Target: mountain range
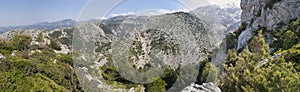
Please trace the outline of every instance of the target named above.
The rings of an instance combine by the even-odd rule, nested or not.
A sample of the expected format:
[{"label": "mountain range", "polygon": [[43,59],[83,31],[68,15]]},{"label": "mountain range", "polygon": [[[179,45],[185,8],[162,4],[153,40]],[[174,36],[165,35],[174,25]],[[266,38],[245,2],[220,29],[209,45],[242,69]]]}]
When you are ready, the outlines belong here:
[{"label": "mountain range", "polygon": [[[233,3],[228,3],[228,4],[220,6],[218,5],[210,5],[202,7],[200,7],[194,10],[193,10],[189,12],[199,16],[203,16],[210,15],[210,20],[207,19],[207,21],[212,21],[216,22],[221,23],[224,28],[228,28],[227,29],[226,33],[232,32],[237,29],[239,24],[240,24],[241,18],[240,19],[241,11],[241,10],[237,4]],[[13,30],[21,30],[32,29],[47,30],[51,30],[63,28],[74,27],[78,22],[74,21],[76,20],[68,19],[64,19],[64,20],[52,22],[43,22],[31,25],[12,26],[8,27],[0,27],[0,34],[4,32],[10,31]],[[148,14],[155,15],[159,15],[167,13],[169,13],[172,11],[160,10],[149,10],[151,11],[143,12],[135,15],[140,16],[145,16]],[[127,15],[120,15],[120,16],[116,16],[108,19],[108,20],[112,20],[118,18],[118,19],[122,18],[122,16],[129,16]],[[101,20],[95,19],[97,20],[92,20],[90,21],[99,22],[103,20]],[[158,13],[159,14],[154,14],[154,13]]]},{"label": "mountain range", "polygon": [[1,33],[13,30],[17,30],[32,29],[48,30],[52,30],[62,28],[74,27],[76,23],[76,21],[71,19],[64,19],[64,20],[52,22],[43,22],[31,25],[24,25],[18,26],[4,27],[0,27],[0,33]]},{"label": "mountain range", "polygon": [[[296,0],[242,0],[241,6],[234,3],[230,3],[222,6],[216,5],[211,5],[197,8],[190,11],[163,12],[160,10],[153,10],[139,14],[132,13],[113,17],[105,19],[96,19],[82,22],[69,19],[55,22],[45,22],[32,25],[0,28],[4,33],[0,34],[0,89],[11,91],[20,90],[72,91],[113,92],[180,92],[215,92],[226,91],[230,92],[257,91],[290,91],[299,90],[300,62],[299,64],[300,48],[300,13],[290,11],[300,11],[300,2]],[[162,71],[160,68],[166,68]]]}]

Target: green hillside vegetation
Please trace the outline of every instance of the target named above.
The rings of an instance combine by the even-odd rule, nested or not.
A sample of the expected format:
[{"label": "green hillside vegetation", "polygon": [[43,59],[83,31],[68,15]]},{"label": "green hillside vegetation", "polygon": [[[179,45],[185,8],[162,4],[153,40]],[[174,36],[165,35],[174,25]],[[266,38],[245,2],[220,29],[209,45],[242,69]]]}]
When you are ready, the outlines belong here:
[{"label": "green hillside vegetation", "polygon": [[293,21],[287,26],[281,30],[282,29],[276,29],[273,33],[272,31],[272,36],[273,34],[274,38],[271,38],[275,40],[274,44],[271,44],[272,47],[279,49],[286,49],[284,50],[291,48],[291,47],[299,42],[300,42],[300,17],[299,17]]},{"label": "green hillside vegetation", "polygon": [[[100,67],[103,78],[102,82],[108,84],[113,88],[120,88],[129,89],[133,87],[137,90],[142,90],[143,86],[146,92],[164,92],[171,88],[179,77],[179,85],[190,85],[192,76],[191,73],[198,72],[196,83],[201,84],[210,81],[220,83],[219,87],[225,92],[249,92],[260,91],[258,92],[296,91],[300,90],[300,22],[300,17],[299,17],[283,28],[277,29],[273,31],[267,31],[263,30],[257,31],[256,36],[251,39],[243,51],[236,51],[232,49],[228,49],[228,55],[225,61],[223,72],[211,63],[209,59],[199,63],[199,66],[195,65],[180,67],[174,70],[170,68],[166,69],[161,77],[157,79],[153,82],[148,84],[139,84],[130,82],[121,76],[114,65],[111,56],[106,54],[107,63],[101,67]],[[49,38],[39,34],[36,41],[40,43],[44,43],[44,38],[50,39],[50,44],[45,45],[43,44],[31,44],[31,42],[35,40],[28,34],[20,34],[16,35],[9,41],[0,40],[0,53],[6,57],[6,59],[0,59],[0,91],[17,92],[53,91],[58,92],[77,92],[84,91],[80,84],[73,69],[73,62],[71,54],[58,54],[53,50],[61,50],[61,43],[71,46],[72,35],[71,35],[74,29],[64,29],[63,32],[57,31],[51,33]],[[172,45],[169,47],[160,44],[169,43],[162,40],[157,40],[158,44],[153,44],[156,49],[165,49],[171,53],[178,53],[178,47]],[[226,40],[228,48],[235,48],[237,42],[238,32],[227,36]],[[96,43],[96,45],[102,44],[95,50],[100,52],[109,51],[111,43]],[[142,54],[140,43],[136,42],[138,48],[134,49],[131,53],[137,57]],[[64,37],[60,37],[63,33],[65,31],[68,35]],[[271,40],[271,45],[266,44],[266,40]],[[215,74],[210,75],[211,79],[207,79],[210,72],[215,73]],[[148,69],[140,70],[140,72],[146,71]],[[181,74],[185,74],[185,76],[178,76]],[[219,78],[221,81],[214,81]],[[244,29],[243,24],[240,29]],[[183,72],[178,71],[183,68]],[[194,70],[199,68],[199,72]],[[266,37],[266,34],[272,35]]]},{"label": "green hillside vegetation", "polygon": [[72,67],[72,59],[71,55],[60,54],[56,54],[52,49],[57,49],[55,48],[50,48],[53,46],[39,45],[31,45],[32,37],[28,35],[23,34],[21,35],[17,35],[13,37],[10,41],[0,41],[0,53],[4,55],[7,59],[0,59],[0,91],[7,91],[11,92],[15,91],[20,92],[25,92],[34,91],[32,92],[41,91],[58,91],[62,92],[75,91],[83,91],[79,84],[79,82]]},{"label": "green hillside vegetation", "polygon": [[252,92],[256,91],[263,92],[292,91],[296,91],[300,90],[299,85],[300,87],[300,57],[300,44],[299,42],[300,36],[299,32],[300,28],[300,17],[292,22],[285,28],[281,30],[275,30],[274,33],[275,45],[269,45],[273,48],[279,49],[270,55],[270,47],[266,44],[265,39],[263,35],[263,31],[258,31],[257,36],[253,38],[248,45],[243,51],[239,53],[234,50],[229,50],[225,65],[225,70],[220,77],[221,77],[221,83],[220,87],[222,91],[229,92]]}]

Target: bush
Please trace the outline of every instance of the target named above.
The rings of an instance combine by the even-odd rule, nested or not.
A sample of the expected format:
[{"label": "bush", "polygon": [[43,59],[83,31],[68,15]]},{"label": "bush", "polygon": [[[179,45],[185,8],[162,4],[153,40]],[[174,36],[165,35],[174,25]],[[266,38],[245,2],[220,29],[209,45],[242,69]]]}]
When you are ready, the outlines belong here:
[{"label": "bush", "polygon": [[200,66],[200,68],[203,68],[199,70],[199,74],[197,78],[197,82],[195,83],[200,84],[202,84],[208,82],[212,82],[217,83],[218,81],[216,80],[220,77],[218,76],[219,74],[219,70],[214,64],[210,62],[205,62],[203,66]]},{"label": "bush", "polygon": [[298,37],[297,36],[293,31],[289,30],[285,32],[280,39],[281,43],[282,43],[283,49],[287,49],[290,48],[297,43]]},{"label": "bush", "polygon": [[253,37],[253,38],[250,42],[248,46],[250,51],[252,52],[253,55],[254,53],[254,58],[253,56],[252,60],[257,61],[259,61],[268,57],[269,57],[270,49],[270,48],[265,42],[265,40],[262,34],[263,34],[261,29],[259,32],[258,30],[258,36]]},{"label": "bush", "polygon": [[146,85],[146,87],[145,91],[148,92],[166,92],[165,85],[166,87],[166,85],[165,81],[160,78],[158,79],[152,83]]},{"label": "bush", "polygon": [[[67,92],[71,91],[74,92],[83,91],[79,84],[79,82],[75,74],[75,71],[69,66],[72,65],[72,57],[69,55],[57,54],[51,49],[48,46],[44,45],[46,47],[37,47],[33,49],[40,49],[38,50],[32,50],[33,47],[30,48],[30,44],[32,40],[31,36],[27,35],[16,35],[8,42],[0,41],[0,53],[6,56],[7,59],[0,59],[0,91],[16,92],[23,91],[27,92],[28,91],[50,91]],[[15,53],[15,57],[10,55],[13,50],[19,50]],[[61,62],[54,63],[55,58],[56,59]]]},{"label": "bush", "polygon": [[28,50],[30,46],[31,40],[32,42],[32,37],[30,35],[22,34],[17,34],[19,35],[15,35],[12,39],[10,43],[13,45],[16,50]]},{"label": "bush", "polygon": [[277,54],[283,54],[285,56],[284,59],[289,62],[295,63],[294,67],[295,67],[298,72],[300,72],[300,43],[298,43],[298,44],[287,50],[280,51],[274,52]]},{"label": "bush", "polygon": [[[71,91],[63,87],[58,85],[54,82],[45,77],[43,78],[41,78],[37,76],[32,77],[26,75],[21,72],[15,71],[11,72],[0,72],[0,89],[1,91],[16,92],[22,92],[39,91],[57,91],[64,92]],[[43,75],[38,75],[41,76]]]},{"label": "bush", "polygon": [[[298,64],[294,62],[289,62],[288,58],[290,54],[284,54],[283,56],[275,58],[269,58],[269,55],[265,53],[268,49],[268,46],[263,46],[267,44],[265,44],[261,36],[259,36],[255,39],[252,39],[253,44],[248,45],[252,45],[251,50],[247,47],[243,52],[239,53],[230,50],[228,58],[226,59],[225,70],[222,74],[221,79],[221,83],[220,87],[222,91],[229,92],[242,92],[247,91],[245,92],[251,91],[249,92],[256,91],[268,92],[279,91],[295,91],[300,90],[299,86],[300,76],[299,70],[298,73],[294,66]],[[261,64],[263,60],[267,60],[266,64]],[[292,55],[293,57],[297,57],[297,55]],[[259,52],[264,52],[264,54]],[[261,32],[258,34],[261,35]],[[257,40],[261,39],[262,41]]]},{"label": "bush", "polygon": [[[4,41],[0,41],[0,53],[2,53],[2,54],[8,54],[8,53],[2,53],[2,51],[9,51],[10,52],[13,51],[15,49],[13,46],[11,46],[6,43]],[[11,54],[9,53],[9,54]]]},{"label": "bush", "polygon": [[71,55],[62,54],[58,57],[58,61],[59,61],[63,62],[72,66],[73,64],[73,60]]},{"label": "bush", "polygon": [[50,42],[50,47],[56,50],[62,50],[61,45],[60,46],[59,41],[51,39]]}]

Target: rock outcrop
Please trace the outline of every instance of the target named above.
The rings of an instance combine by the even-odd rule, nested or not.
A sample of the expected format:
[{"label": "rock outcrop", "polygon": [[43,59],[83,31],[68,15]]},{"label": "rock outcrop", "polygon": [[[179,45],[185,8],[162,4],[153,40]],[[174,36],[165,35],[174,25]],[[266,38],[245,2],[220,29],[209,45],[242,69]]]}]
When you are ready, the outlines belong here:
[{"label": "rock outcrop", "polygon": [[297,18],[300,14],[300,0],[241,0],[242,16],[242,23],[241,27],[245,30],[238,30],[242,32],[238,38],[238,44],[237,48],[238,50],[244,47],[247,43],[252,37],[254,32],[260,28],[264,28],[267,30],[274,30],[275,28],[282,27],[280,26],[288,23],[293,19]]},{"label": "rock outcrop", "polygon": [[2,33],[1,35],[0,33],[0,38],[7,41],[8,40],[9,40],[15,36],[15,35],[20,34],[27,34],[32,36],[34,40],[36,37],[37,39],[38,34],[44,30],[34,29],[28,29],[26,30],[14,30]]},{"label": "rock outcrop", "polygon": [[221,92],[220,88],[213,83],[209,82],[211,83],[204,83],[201,85],[196,84],[194,83],[189,86],[188,86],[181,91],[184,92]]}]

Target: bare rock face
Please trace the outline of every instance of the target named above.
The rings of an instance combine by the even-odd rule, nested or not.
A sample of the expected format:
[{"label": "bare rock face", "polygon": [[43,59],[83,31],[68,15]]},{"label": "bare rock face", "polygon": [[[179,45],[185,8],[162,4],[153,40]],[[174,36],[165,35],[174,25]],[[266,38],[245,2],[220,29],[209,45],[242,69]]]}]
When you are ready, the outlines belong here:
[{"label": "bare rock face", "polygon": [[211,83],[203,83],[202,85],[194,84],[194,83],[189,86],[188,86],[183,90],[181,91],[184,92],[221,92],[220,88],[213,83],[209,82]]},{"label": "bare rock face", "polygon": [[300,0],[241,0],[242,16],[242,26],[246,29],[244,30],[240,30],[243,31],[240,35],[238,39],[238,46],[237,48],[238,50],[242,48],[247,44],[248,40],[252,38],[253,34],[253,31],[257,30],[262,27],[266,28],[268,30],[273,30],[283,24],[287,24],[291,20],[297,18],[300,14]]}]

